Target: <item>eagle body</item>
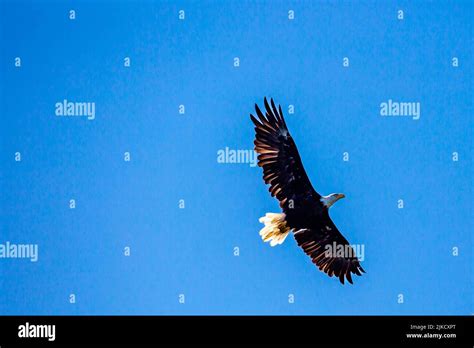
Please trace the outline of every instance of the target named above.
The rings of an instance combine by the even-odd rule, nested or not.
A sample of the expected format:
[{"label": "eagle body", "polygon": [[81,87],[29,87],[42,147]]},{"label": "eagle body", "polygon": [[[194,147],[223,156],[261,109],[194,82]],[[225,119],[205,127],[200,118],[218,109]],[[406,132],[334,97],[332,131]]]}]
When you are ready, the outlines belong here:
[{"label": "eagle body", "polygon": [[[270,103],[264,98],[265,116],[257,105],[255,105],[256,117],[251,113],[250,117],[255,126],[255,150],[258,154],[258,164],[263,170],[263,181],[269,185],[269,191],[273,197],[277,198],[283,213],[268,213],[259,220],[265,225],[260,232],[261,238],[272,246],[283,243],[287,236],[292,231],[297,243],[311,259],[316,266],[331,277],[336,275],[343,285],[346,278],[352,284],[352,274],[360,275],[364,271],[354,251],[332,221],[329,215],[329,209],[338,199],[345,198],[343,194],[331,194],[325,197],[315,191],[305,171],[295,143],[289,132],[280,106],[276,108],[273,98]],[[328,252],[333,246],[340,246],[347,251],[344,255]]]}]

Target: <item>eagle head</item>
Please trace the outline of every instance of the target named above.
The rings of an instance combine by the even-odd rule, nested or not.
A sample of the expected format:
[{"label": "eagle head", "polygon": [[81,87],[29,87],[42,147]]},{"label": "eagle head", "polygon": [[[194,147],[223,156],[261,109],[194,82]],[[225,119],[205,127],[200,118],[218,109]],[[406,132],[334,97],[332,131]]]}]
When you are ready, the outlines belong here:
[{"label": "eagle head", "polygon": [[333,193],[326,196],[322,196],[320,200],[321,200],[322,204],[329,209],[334,203],[340,199],[345,198],[345,195],[340,193]]}]

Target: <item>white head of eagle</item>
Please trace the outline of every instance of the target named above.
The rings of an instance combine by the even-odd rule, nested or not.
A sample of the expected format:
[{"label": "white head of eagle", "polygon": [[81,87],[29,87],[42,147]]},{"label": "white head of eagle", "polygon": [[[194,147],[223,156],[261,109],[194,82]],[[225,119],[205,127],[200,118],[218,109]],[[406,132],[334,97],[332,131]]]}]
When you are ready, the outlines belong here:
[{"label": "white head of eagle", "polygon": [[321,199],[320,199],[324,206],[328,208],[329,209],[334,203],[340,199],[345,198],[345,195],[340,193],[333,193],[331,194],[326,196],[322,196]]},{"label": "white head of eagle", "polygon": [[[272,196],[278,198],[282,213],[268,213],[259,220],[264,226],[260,232],[263,241],[269,242],[272,247],[283,243],[288,235],[292,230],[297,243],[311,259],[316,266],[331,277],[336,275],[343,285],[346,278],[352,284],[352,274],[361,275],[364,271],[353,249],[345,238],[339,231],[329,216],[329,208],[338,200],[344,198],[345,194],[335,193],[325,196],[320,195],[313,187],[306,173],[295,143],[288,130],[283,114],[281,106],[277,108],[272,98],[270,105],[265,97],[265,116],[255,103],[256,118],[251,113],[250,117],[255,126],[255,150],[258,154],[258,166],[262,167],[264,182],[270,186],[269,190]],[[343,246],[347,253],[343,255],[327,253],[328,246]]]}]

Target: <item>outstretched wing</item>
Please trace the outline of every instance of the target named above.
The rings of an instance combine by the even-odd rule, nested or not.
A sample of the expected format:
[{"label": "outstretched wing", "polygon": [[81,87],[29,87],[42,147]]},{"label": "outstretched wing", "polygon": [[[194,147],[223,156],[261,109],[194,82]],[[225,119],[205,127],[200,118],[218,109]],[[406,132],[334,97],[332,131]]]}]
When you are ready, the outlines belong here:
[{"label": "outstretched wing", "polygon": [[365,272],[361,266],[353,249],[339,231],[330,218],[327,210],[320,201],[321,196],[314,190],[305,171],[296,146],[287,128],[280,105],[278,110],[271,98],[271,107],[265,97],[265,116],[256,104],[255,108],[258,119],[252,115],[250,116],[255,126],[256,136],[255,143],[255,150],[258,154],[258,165],[263,168],[263,178],[266,184],[270,185],[269,190],[279,201],[281,207],[286,215],[285,219],[288,226],[295,231],[294,235],[298,244],[319,268],[330,276],[336,275],[343,284],[345,277],[352,284],[351,273],[361,275],[361,272]]},{"label": "outstretched wing", "polygon": [[314,216],[316,210],[321,209],[320,202],[320,196],[313,188],[305,171],[296,146],[287,128],[280,105],[278,110],[271,98],[271,107],[265,98],[264,103],[266,112],[264,116],[259,107],[255,105],[256,112],[258,119],[252,115],[250,116],[255,126],[256,137],[254,142],[255,150],[258,154],[258,165],[263,168],[263,178],[266,184],[270,185],[269,190],[279,201],[281,207],[285,213],[288,226],[295,229],[304,228],[301,223]]},{"label": "outstretched wing", "polygon": [[295,232],[294,236],[298,244],[311,259],[314,264],[322,271],[328,274],[330,277],[334,276],[339,277],[340,282],[344,285],[344,277],[352,284],[351,272],[359,276],[365,272],[359,262],[354,250],[349,244],[339,231],[330,218],[327,211],[325,211],[318,223],[312,223],[310,228],[302,229]]}]

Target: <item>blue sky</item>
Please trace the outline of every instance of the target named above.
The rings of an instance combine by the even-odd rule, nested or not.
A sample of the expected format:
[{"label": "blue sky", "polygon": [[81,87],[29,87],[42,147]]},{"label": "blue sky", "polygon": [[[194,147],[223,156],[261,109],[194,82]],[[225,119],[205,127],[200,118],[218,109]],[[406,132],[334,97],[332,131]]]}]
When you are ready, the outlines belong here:
[{"label": "blue sky", "polygon": [[[473,314],[472,111],[472,1],[337,2],[255,1],[106,2],[78,1],[70,2],[2,1],[0,7],[0,108],[2,119],[0,143],[0,243],[38,244],[39,260],[0,258],[0,314]],[[217,163],[218,149],[252,149],[254,132],[248,115],[256,102],[262,105],[264,96],[273,97],[282,107],[311,181],[319,193],[343,192],[347,197],[331,208],[332,219],[350,243],[365,244],[364,276],[345,286],[318,271],[290,236],[282,246],[272,248],[260,240],[258,217],[280,209],[263,184],[261,169],[247,164]],[[64,100],[96,103],[96,119],[56,117],[55,104]],[[389,100],[421,103],[421,118],[380,116],[380,104]],[[288,10],[295,10],[295,20],[288,20]],[[131,57],[131,67],[124,67],[124,57]],[[76,209],[69,209],[69,199],[76,199]],[[185,10],[185,21],[177,18],[180,9]],[[69,10],[76,10],[76,19],[69,20]],[[404,20],[397,19],[397,10],[404,10]],[[130,246],[131,256],[124,256],[124,247]],[[70,294],[76,294],[76,304],[69,303]],[[179,294],[185,294],[185,304],[178,303]],[[125,162],[123,156],[128,150],[132,161]],[[185,115],[178,114],[180,104],[185,105]],[[458,57],[459,67],[453,67],[452,57]],[[295,114],[288,114],[288,105],[294,105]],[[234,247],[239,247],[241,256],[233,256]],[[15,57],[21,58],[21,67],[15,67]],[[234,67],[234,57],[240,58],[240,67]],[[349,58],[349,67],[343,67],[343,57]],[[15,161],[15,152],[21,152],[21,162]],[[404,200],[404,209],[398,209],[398,199]],[[296,302],[289,304],[288,294],[293,294]],[[349,161],[343,161],[343,152],[349,152]],[[403,293],[404,303],[398,304],[398,295]],[[179,209],[179,200],[184,199],[185,209]],[[453,162],[453,152],[458,152],[459,160]]]}]

